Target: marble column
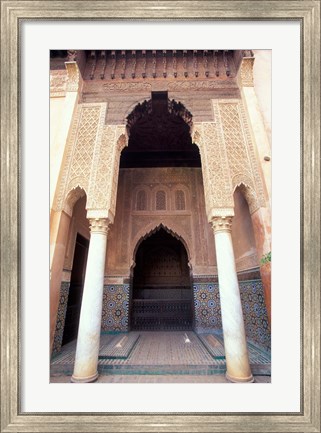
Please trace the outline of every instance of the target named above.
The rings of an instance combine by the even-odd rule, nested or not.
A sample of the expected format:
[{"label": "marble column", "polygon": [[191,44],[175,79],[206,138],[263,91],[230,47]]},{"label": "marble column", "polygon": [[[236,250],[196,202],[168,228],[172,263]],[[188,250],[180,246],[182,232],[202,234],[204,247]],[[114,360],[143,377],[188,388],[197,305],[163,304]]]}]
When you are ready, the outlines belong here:
[{"label": "marble column", "polygon": [[93,219],[89,219],[91,234],[86,271],[78,333],[75,363],[71,382],[92,382],[96,380],[98,376],[97,370],[100,341],[103,294],[105,264],[108,228],[109,220],[105,218],[97,218]]},{"label": "marble column", "polygon": [[217,263],[221,308],[226,364],[227,369],[226,374],[227,379],[232,382],[253,382],[253,378],[250,367],[246,339],[243,317],[240,294],[237,277],[233,247],[231,233],[232,217],[215,217],[210,221],[214,232]]}]

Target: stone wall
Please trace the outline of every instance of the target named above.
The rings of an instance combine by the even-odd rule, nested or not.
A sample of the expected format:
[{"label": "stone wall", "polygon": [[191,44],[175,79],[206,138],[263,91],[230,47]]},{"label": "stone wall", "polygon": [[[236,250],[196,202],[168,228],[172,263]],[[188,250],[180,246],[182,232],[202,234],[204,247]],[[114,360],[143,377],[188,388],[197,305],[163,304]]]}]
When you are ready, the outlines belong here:
[{"label": "stone wall", "polygon": [[[201,275],[217,275],[214,236],[206,216],[202,172],[200,168],[135,168],[135,169],[120,169],[115,220],[109,232],[108,237],[105,284],[123,283],[125,279],[130,277],[131,269],[134,263],[137,245],[143,238],[148,236],[158,227],[162,225],[182,241],[187,251],[189,260],[194,277]],[[232,226],[232,234],[237,270],[240,271],[257,267],[258,262],[251,218],[247,203],[241,193],[237,191],[234,196],[235,204],[235,215]],[[155,206],[156,196],[161,189],[166,195],[166,210],[158,211]],[[181,210],[176,209],[175,195],[177,191],[182,191],[185,198],[185,208]],[[143,210],[138,207],[138,199],[141,192],[145,195]]]},{"label": "stone wall", "polygon": [[[213,233],[207,220],[205,209],[204,192],[201,169],[197,168],[173,168],[120,169],[115,220],[108,234],[108,239],[106,265],[107,284],[117,282],[113,277],[121,276],[125,279],[129,277],[135,258],[135,252],[140,241],[151,234],[158,227],[162,226],[184,243],[193,274],[216,274],[216,265]],[[157,191],[164,191],[166,204],[164,210],[157,210],[156,204]],[[185,198],[185,204],[184,209],[177,209],[176,202],[176,191],[182,191]],[[143,209],[138,205],[138,198],[142,190],[146,197]]]}]

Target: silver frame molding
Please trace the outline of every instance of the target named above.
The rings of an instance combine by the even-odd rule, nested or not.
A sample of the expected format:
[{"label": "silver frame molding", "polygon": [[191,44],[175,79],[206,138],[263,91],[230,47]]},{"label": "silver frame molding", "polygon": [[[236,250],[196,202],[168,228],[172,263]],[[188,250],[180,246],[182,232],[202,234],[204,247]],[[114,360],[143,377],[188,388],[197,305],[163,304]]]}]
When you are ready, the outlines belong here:
[{"label": "silver frame molding", "polygon": [[[1,366],[1,432],[257,432],[320,432],[320,321],[320,92],[320,0],[281,0],[277,1],[257,0],[218,1],[214,0],[186,1],[133,1],[129,0],[113,1],[55,1],[1,0]],[[228,20],[299,20],[301,24],[301,118],[302,134],[301,157],[301,278],[302,362],[301,391],[301,413],[175,414],[127,414],[77,414],[46,413],[42,414],[24,414],[20,412],[20,352],[20,320],[19,301],[22,288],[20,280],[21,239],[20,202],[21,187],[20,183],[21,145],[20,139],[19,42],[20,22],[25,19],[37,20],[72,19],[131,19],[176,20],[187,19]]]}]

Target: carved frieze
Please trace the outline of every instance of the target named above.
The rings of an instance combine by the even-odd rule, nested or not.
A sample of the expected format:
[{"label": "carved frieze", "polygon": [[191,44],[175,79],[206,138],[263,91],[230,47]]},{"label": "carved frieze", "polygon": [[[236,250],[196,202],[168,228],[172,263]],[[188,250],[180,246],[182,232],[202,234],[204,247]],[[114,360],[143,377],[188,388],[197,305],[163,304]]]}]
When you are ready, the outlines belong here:
[{"label": "carved frieze", "polygon": [[66,70],[62,70],[58,69],[60,70],[51,70],[50,73],[50,97],[60,97],[65,96],[66,88],[67,77],[67,73]]},{"label": "carved frieze", "polygon": [[180,91],[178,90],[186,91],[190,90],[197,91],[215,89],[236,89],[238,88],[237,84],[235,80],[224,81],[212,80],[194,80],[196,81],[189,80],[184,81],[172,81],[168,83],[168,90],[173,91]]},{"label": "carved frieze", "polygon": [[110,81],[106,82],[89,80],[84,82],[83,92],[86,99],[92,92],[93,95],[102,94],[102,95],[110,92],[115,93],[132,93],[145,92],[149,93],[152,91],[195,91],[218,90],[220,89],[228,91],[234,91],[238,90],[236,79],[230,79],[227,81],[193,79],[183,80],[169,79],[164,80],[156,79],[152,81],[143,81],[142,79],[133,81]]},{"label": "carved frieze", "polygon": [[113,91],[122,92],[135,91],[133,92],[148,90],[146,91],[151,91],[152,87],[152,84],[147,82],[109,82],[102,85],[102,89],[105,91]]}]

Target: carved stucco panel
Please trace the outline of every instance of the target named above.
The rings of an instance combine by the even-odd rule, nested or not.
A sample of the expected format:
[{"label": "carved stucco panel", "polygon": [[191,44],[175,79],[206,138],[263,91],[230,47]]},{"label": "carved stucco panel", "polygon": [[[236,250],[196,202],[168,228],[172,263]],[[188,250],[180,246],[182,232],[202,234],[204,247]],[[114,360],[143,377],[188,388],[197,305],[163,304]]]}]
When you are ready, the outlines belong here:
[{"label": "carved stucco panel", "polygon": [[74,60],[70,62],[65,62],[65,66],[67,71],[67,77],[68,77],[67,81],[66,90],[70,92],[77,92],[82,81],[79,69],[77,64]]},{"label": "carved stucco panel", "polygon": [[95,146],[101,139],[102,129],[106,111],[106,103],[82,104],[77,107],[73,118],[66,146],[66,150],[54,207],[56,211],[64,208],[67,196],[70,191],[78,186],[89,192],[89,181],[92,170],[93,159]]},{"label": "carved stucco panel", "polygon": [[50,96],[52,97],[65,96],[66,91],[67,75],[67,71],[65,70],[51,70],[50,73]]},{"label": "carved stucco panel", "polygon": [[248,203],[253,212],[254,209],[265,204],[264,199],[262,181],[259,172],[252,141],[244,109],[240,100],[222,100],[220,101],[213,101],[214,114],[222,129],[222,136],[225,146],[233,190],[239,185],[243,184],[252,192],[247,196],[252,200]]},{"label": "carved stucco panel", "polygon": [[200,150],[202,165],[202,170],[207,214],[209,219],[215,208],[229,208],[233,207],[232,188],[226,151],[225,152],[224,143],[221,138],[220,124],[212,122],[203,122],[195,125],[195,130],[192,137],[197,140]]},{"label": "carved stucco panel", "polygon": [[95,151],[90,181],[89,197],[88,201],[87,208],[91,210],[95,209],[108,210],[114,215],[115,214],[118,180],[120,156],[122,150],[128,143],[125,127],[124,125],[107,125],[103,127],[102,137]]},{"label": "carved stucco panel", "polygon": [[240,74],[241,82],[242,86],[247,87],[254,87],[253,74],[254,57],[245,57],[247,58],[243,58],[241,63],[240,70]]}]

